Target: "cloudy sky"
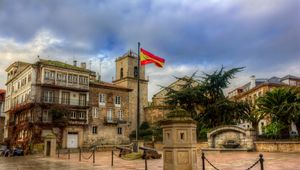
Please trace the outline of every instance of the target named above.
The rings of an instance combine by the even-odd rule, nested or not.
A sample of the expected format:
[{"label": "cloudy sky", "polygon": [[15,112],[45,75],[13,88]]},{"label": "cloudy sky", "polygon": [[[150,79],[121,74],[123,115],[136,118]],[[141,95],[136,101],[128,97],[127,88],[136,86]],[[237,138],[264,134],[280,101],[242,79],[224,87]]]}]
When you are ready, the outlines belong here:
[{"label": "cloudy sky", "polygon": [[149,80],[149,97],[160,89],[158,85],[166,85],[174,80],[173,76],[181,76],[195,72],[210,72],[223,66],[230,68],[243,66],[247,67],[232,82],[231,88],[245,83],[252,74],[258,77],[282,76],[289,74],[300,76],[300,0],[162,0],[63,0],[28,0],[24,1],[18,0],[0,0],[0,88],[5,88],[6,75],[4,69],[13,62],[19,60],[30,62],[37,61],[37,54],[46,59],[53,59],[71,63],[73,59],[83,62],[92,63],[91,68],[99,73],[99,58],[102,58],[102,66],[101,73],[104,81],[111,82],[115,72],[114,59],[130,49],[137,51],[137,42],[141,42],[142,47],[166,59],[166,65],[162,70],[151,65],[146,67]]}]

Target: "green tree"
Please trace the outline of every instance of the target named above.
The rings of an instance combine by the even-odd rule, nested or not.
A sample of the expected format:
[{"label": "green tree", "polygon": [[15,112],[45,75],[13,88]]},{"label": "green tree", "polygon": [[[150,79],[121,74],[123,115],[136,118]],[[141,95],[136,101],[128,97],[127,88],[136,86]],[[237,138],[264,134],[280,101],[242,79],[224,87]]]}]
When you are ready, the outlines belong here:
[{"label": "green tree", "polygon": [[[144,122],[140,125],[139,130],[139,140],[144,140],[148,141],[152,140],[152,137],[153,131],[148,122]],[[134,131],[136,130],[132,131],[130,135],[129,134],[130,139],[135,139],[136,137],[136,131]]]},{"label": "green tree", "polygon": [[300,104],[299,89],[295,88],[278,88],[268,92],[263,96],[259,98],[258,97],[257,104],[258,109],[260,112],[267,113],[271,118],[272,122],[278,122],[278,123],[283,125],[285,128],[282,129],[282,133],[284,136],[288,135],[289,129],[292,122],[299,122],[300,110]]},{"label": "green tree", "polygon": [[243,106],[241,118],[243,120],[251,123],[253,128],[258,132],[258,128],[259,122],[265,118],[266,114],[265,112],[262,112],[255,108],[255,106],[249,104],[245,102],[244,101]]},{"label": "green tree", "polygon": [[[189,77],[186,76],[181,78],[176,78],[181,81],[186,82],[177,90],[167,87],[167,104],[174,108],[180,107],[180,108],[184,109],[190,113],[192,118],[198,121],[201,126],[202,127],[198,126],[198,131],[204,128],[210,128],[221,125],[228,124],[233,124],[237,123],[240,119],[241,115],[243,111],[243,107],[242,103],[228,100],[225,96],[223,90],[229,86],[230,82],[236,73],[240,72],[244,68],[234,68],[226,71],[223,66],[220,70],[217,70],[212,73],[213,74],[203,73],[203,76],[197,76],[196,73]],[[199,80],[196,78],[202,78]]]}]

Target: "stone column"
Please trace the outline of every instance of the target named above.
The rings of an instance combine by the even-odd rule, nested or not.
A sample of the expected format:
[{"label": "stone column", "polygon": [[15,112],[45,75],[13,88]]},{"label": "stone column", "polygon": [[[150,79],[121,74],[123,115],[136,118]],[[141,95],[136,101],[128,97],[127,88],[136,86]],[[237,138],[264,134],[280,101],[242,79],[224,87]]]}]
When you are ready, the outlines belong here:
[{"label": "stone column", "polygon": [[253,150],[255,149],[254,142],[255,138],[256,140],[256,131],[253,129],[247,129],[246,132],[246,137],[245,141],[247,149],[249,150]]},{"label": "stone column", "polygon": [[163,141],[164,145],[163,149],[164,159],[163,164],[164,162],[164,170],[197,170],[197,153],[196,146],[197,142],[196,135],[196,122],[190,118],[183,117],[181,118],[174,118],[163,121],[161,126],[163,129]]}]

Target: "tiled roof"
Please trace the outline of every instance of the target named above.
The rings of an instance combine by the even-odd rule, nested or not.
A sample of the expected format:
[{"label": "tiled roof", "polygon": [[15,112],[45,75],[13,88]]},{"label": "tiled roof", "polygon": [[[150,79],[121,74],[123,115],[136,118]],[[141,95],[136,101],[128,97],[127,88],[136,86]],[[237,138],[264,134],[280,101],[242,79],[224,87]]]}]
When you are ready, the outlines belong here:
[{"label": "tiled roof", "polygon": [[0,94],[2,94],[6,93],[6,90],[2,89],[0,89]]}]

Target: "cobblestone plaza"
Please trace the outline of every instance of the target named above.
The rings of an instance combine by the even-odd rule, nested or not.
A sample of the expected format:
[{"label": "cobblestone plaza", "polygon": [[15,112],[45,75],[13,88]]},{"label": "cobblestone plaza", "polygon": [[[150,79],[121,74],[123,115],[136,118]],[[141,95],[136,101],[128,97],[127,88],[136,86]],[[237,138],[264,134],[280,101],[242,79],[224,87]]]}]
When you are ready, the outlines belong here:
[{"label": "cobblestone plaza", "polygon": [[[118,170],[140,170],[144,169],[144,160],[124,160],[115,157],[114,162],[115,167],[111,167],[111,152],[97,152],[96,157],[95,164],[92,163],[92,158],[88,161],[82,160],[82,162],[78,162],[78,154],[76,153],[71,154],[69,161],[66,155],[62,155],[60,159],[56,158],[49,158],[41,156],[10,157],[8,158],[0,157],[0,170],[42,170],[79,170],[88,169],[107,170],[111,169]],[[238,152],[214,153],[206,153],[206,157],[218,168],[222,170],[240,170],[245,169],[252,165],[258,158],[259,153],[255,152]],[[300,153],[262,153],[264,156],[265,162],[265,170],[300,170]],[[158,160],[148,160],[148,170],[163,170],[163,158]],[[198,170],[202,167],[200,154],[198,154]],[[209,170],[214,169],[207,164],[206,165],[206,169]],[[255,170],[259,169],[258,164],[252,169]]]}]

